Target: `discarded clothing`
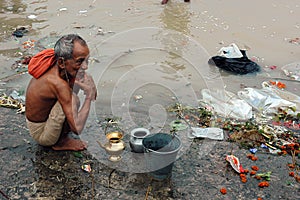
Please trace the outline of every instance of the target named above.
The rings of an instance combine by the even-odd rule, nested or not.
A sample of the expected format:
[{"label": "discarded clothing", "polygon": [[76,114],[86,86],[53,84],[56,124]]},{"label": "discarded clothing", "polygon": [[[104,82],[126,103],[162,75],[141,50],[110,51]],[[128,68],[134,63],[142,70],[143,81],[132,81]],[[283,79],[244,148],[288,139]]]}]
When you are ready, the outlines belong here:
[{"label": "discarded clothing", "polygon": [[28,65],[28,71],[33,77],[37,79],[41,76],[49,69],[55,64],[55,56],[54,49],[46,49],[33,56],[31,59]]},{"label": "discarded clothing", "polygon": [[51,146],[55,144],[58,140],[61,134],[61,133],[65,119],[65,115],[62,109],[61,104],[57,101],[55,105],[53,107],[51,111],[47,120],[48,121],[38,123],[29,121],[30,120],[26,119],[28,129],[29,129],[30,134],[40,145],[45,146]]},{"label": "discarded clothing", "polygon": [[240,51],[243,55],[243,57],[239,58],[229,58],[222,56],[213,56],[213,57],[209,59],[208,63],[212,65],[214,65],[229,72],[231,72],[235,74],[239,74],[242,75],[250,73],[257,72],[260,70],[260,66],[256,63],[247,58],[246,51],[244,50],[240,50]]}]

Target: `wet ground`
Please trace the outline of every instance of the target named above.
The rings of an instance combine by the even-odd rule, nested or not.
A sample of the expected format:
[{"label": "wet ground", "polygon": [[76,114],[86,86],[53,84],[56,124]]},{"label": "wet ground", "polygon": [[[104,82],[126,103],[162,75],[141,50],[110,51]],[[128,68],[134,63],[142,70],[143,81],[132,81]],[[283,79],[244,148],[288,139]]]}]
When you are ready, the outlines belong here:
[{"label": "wet ground", "polygon": [[[130,157],[129,139],[128,134],[131,129],[138,126],[145,126],[153,131],[166,128],[169,122],[161,123],[166,117],[162,111],[164,107],[174,102],[174,96],[181,97],[183,101],[194,103],[200,96],[200,89],[214,86],[234,92],[246,86],[259,88],[262,82],[278,78],[285,82],[289,91],[298,94],[300,89],[299,82],[288,80],[280,68],[289,64],[299,62],[300,48],[298,40],[290,41],[299,37],[299,3],[295,0],[289,2],[269,0],[262,2],[257,0],[245,2],[228,1],[193,1],[189,4],[174,0],[163,6],[156,0],[144,2],[132,1],[113,2],[109,0],[97,1],[83,1],[75,3],[71,1],[0,1],[0,16],[1,20],[0,35],[0,90],[8,94],[14,90],[24,92],[30,77],[24,68],[12,69],[12,65],[26,55],[31,55],[43,48],[51,47],[56,38],[65,33],[78,33],[88,41],[91,51],[90,70],[97,78],[99,97],[91,114],[97,116],[96,121],[92,116],[82,137],[91,144],[96,136],[104,130],[99,129],[99,123],[112,114],[122,114],[128,112],[131,118],[124,114],[123,128],[127,134],[124,138],[127,147],[124,153],[124,161]],[[188,142],[173,167],[171,178],[161,182],[152,180],[148,173],[136,173],[134,163],[121,162],[124,166],[115,166],[109,162],[103,149],[90,144],[92,148],[77,154],[68,151],[58,152],[37,145],[28,134],[23,114],[16,114],[16,110],[0,107],[0,163],[0,199],[165,199],[256,199],[260,196],[264,199],[300,199],[300,185],[290,176],[287,164],[292,162],[292,156],[280,156],[268,153],[262,148],[257,153],[258,161],[252,161],[246,157],[250,150],[239,147],[239,144],[226,141],[216,141],[205,139],[195,139]],[[260,73],[242,76],[221,72],[221,77],[217,71],[207,65],[207,59],[215,54],[222,47],[233,42],[248,50],[248,56],[259,64],[262,69]],[[233,154],[239,158],[244,168],[249,169],[254,165],[258,166],[260,173],[272,171],[269,187],[263,188],[258,187],[259,181],[247,174],[247,183],[242,183],[239,176],[225,161],[226,154]],[[13,32],[18,26],[26,26],[31,26],[22,38],[11,37]],[[34,40],[35,48],[25,48],[24,42]],[[91,173],[82,170],[82,166],[88,164],[92,167]],[[226,195],[219,193],[222,186],[228,190]],[[138,100],[136,95],[141,95],[142,99]],[[185,139],[186,133],[182,133],[181,137]]]},{"label": "wet ground", "polygon": [[[261,149],[257,152],[258,161],[253,161],[247,158],[248,150],[239,147],[236,143],[215,141],[204,139],[194,139],[190,147],[174,164],[171,178],[161,181],[152,180],[148,173],[141,173],[123,172],[107,166],[100,162],[87,151],[83,151],[79,156],[69,151],[58,152],[37,145],[29,136],[25,124],[24,116],[15,114],[14,109],[1,108],[1,171],[0,169],[2,199],[32,199],[153,199],[256,199],[260,196],[264,199],[299,199],[300,189],[299,185],[294,178],[289,176],[289,171],[287,164],[292,162],[291,156],[280,156],[268,153]],[[242,183],[238,174],[225,162],[225,156],[232,153],[238,157],[244,168],[251,170],[251,166],[255,165],[259,167],[258,173],[272,172],[269,187],[263,188],[258,187],[259,181],[248,174],[246,183]],[[80,168],[85,164],[90,164],[92,171],[88,173]],[[228,190],[226,195],[219,193],[222,186]],[[130,151],[127,145],[126,151]]]}]

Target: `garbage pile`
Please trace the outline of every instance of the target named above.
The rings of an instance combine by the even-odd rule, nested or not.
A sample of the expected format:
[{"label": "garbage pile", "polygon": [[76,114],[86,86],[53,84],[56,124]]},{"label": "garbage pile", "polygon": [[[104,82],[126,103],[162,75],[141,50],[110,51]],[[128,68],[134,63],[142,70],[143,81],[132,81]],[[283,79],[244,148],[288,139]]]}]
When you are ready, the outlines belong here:
[{"label": "garbage pile", "polygon": [[25,111],[25,97],[15,90],[9,95],[8,95],[4,93],[0,94],[0,106],[10,108],[17,109],[17,113],[20,114],[24,113]]},{"label": "garbage pile", "polygon": [[[245,88],[237,93],[236,95],[227,91],[219,91],[204,89],[202,90],[203,98],[200,102],[198,107],[185,106],[179,103],[168,107],[166,111],[175,113],[177,117],[185,122],[190,126],[194,137],[206,138],[218,140],[222,140],[223,138],[221,133],[225,132],[227,141],[236,142],[242,147],[247,148],[253,156],[258,150],[277,155],[291,155],[293,159],[292,168],[300,171],[300,163],[296,160],[300,158],[300,97],[287,91],[275,84],[271,80],[268,82],[262,82],[262,89],[252,88]],[[295,175],[296,179],[300,181],[300,177]]]}]

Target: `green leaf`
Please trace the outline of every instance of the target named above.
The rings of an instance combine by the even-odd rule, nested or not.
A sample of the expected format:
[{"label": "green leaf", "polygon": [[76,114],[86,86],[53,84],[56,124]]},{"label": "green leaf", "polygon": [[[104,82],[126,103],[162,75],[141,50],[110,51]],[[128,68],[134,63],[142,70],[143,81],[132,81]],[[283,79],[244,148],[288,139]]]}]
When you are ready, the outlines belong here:
[{"label": "green leaf", "polygon": [[288,107],[294,112],[296,112],[296,107]]},{"label": "green leaf", "polygon": [[77,151],[73,152],[73,155],[78,158],[83,158],[83,156],[81,152],[79,151],[75,152]]}]

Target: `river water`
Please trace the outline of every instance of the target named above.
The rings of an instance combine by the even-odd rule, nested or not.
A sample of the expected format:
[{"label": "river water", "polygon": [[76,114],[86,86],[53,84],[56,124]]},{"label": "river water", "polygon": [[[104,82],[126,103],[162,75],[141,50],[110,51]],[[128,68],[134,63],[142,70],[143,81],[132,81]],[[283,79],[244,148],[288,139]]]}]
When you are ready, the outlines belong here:
[{"label": "river water", "polygon": [[[125,0],[121,3],[104,0],[83,1],[74,3],[73,1],[16,1],[1,1],[1,20],[0,35],[2,59],[6,60],[4,55],[10,55],[20,48],[20,43],[28,39],[37,40],[50,35],[60,35],[70,33],[77,33],[86,39],[92,48],[115,34],[119,34],[136,28],[153,27],[165,30],[172,30],[185,35],[204,48],[210,56],[215,55],[219,49],[232,43],[236,43],[240,48],[248,50],[248,57],[255,58],[262,67],[274,65],[280,67],[299,61],[299,45],[291,44],[289,40],[299,37],[300,24],[299,19],[299,2],[295,0],[283,1],[268,0],[263,2],[257,0],[251,1],[218,0],[206,1],[195,0],[190,3],[184,3],[178,0],[174,0],[165,5],[161,5],[159,1],[150,0],[146,2]],[[30,31],[21,39],[14,40],[10,35],[18,25],[31,27]],[[135,35],[135,39],[143,36]],[[102,53],[100,49],[98,54]]]},{"label": "river water", "polygon": [[[70,1],[16,1],[1,1],[1,11],[0,15],[1,21],[0,34],[1,48],[1,60],[5,61],[5,66],[14,61],[6,62],[21,46],[22,42],[31,39],[38,40],[44,37],[72,33],[78,33],[87,40],[92,49],[113,36],[131,30],[132,39],[140,38],[150,40],[132,29],[149,27],[158,28],[163,31],[170,30],[174,31],[178,34],[183,34],[203,48],[209,56],[215,55],[220,48],[234,42],[242,49],[247,49],[248,57],[258,62],[265,71],[265,67],[272,66],[282,67],[299,61],[299,45],[290,43],[290,39],[299,37],[300,24],[299,19],[299,2],[295,0],[283,1],[268,0],[263,2],[257,0],[251,1],[218,0],[206,1],[195,0],[190,3],[184,3],[178,0],[174,0],[165,5],[161,5],[159,1],[149,1],[145,2],[124,0],[120,3],[107,0],[74,2]],[[12,38],[11,34],[17,26],[27,26],[31,27],[28,33],[22,38]],[[108,45],[113,49],[123,45],[113,43]],[[105,55],[105,49],[97,49],[97,54]],[[169,40],[169,48],[173,48]],[[235,75],[229,79],[236,79]],[[149,44],[143,44],[145,48]]]},{"label": "river water", "polygon": [[[222,88],[235,92],[239,90],[241,86],[260,87],[261,82],[275,77],[286,78],[280,68],[298,63],[300,55],[299,37],[300,21],[299,2],[295,0],[267,0],[262,2],[258,0],[250,1],[218,0],[207,1],[193,0],[190,4],[179,0],[170,1],[165,5],[161,5],[161,1],[152,1],[125,0],[121,2],[106,0],[79,1],[75,3],[69,0],[63,1],[30,0],[24,1],[6,1],[2,0],[0,6],[0,16],[1,20],[0,35],[0,41],[1,79],[12,76],[16,73],[10,66],[21,56],[17,52],[25,54],[35,54],[38,50],[38,43],[45,47],[52,47],[55,38],[67,33],[76,33],[82,36],[89,44],[91,51],[90,71],[94,76],[99,92],[98,104],[102,110],[108,107],[108,112],[121,105],[126,108],[131,105],[130,100],[137,101],[136,97],[146,99],[156,99],[150,103],[164,105],[170,103],[168,99],[165,103],[162,96],[180,99],[185,103],[194,104],[200,97],[200,91],[204,88]],[[240,49],[246,49],[248,57],[261,66],[261,72],[255,74],[240,76],[221,71],[208,65],[208,59],[217,54],[219,49],[232,43],[237,44]],[[9,87],[17,87],[25,91],[29,77],[25,74],[12,83],[5,83]],[[28,32],[21,38],[12,37],[12,32],[19,26],[29,27]],[[299,87],[298,82],[287,82],[288,90],[297,93]],[[29,40],[34,40],[37,48],[25,49],[23,43]],[[121,109],[113,112],[125,112]],[[277,69],[269,69],[275,65]],[[158,105],[154,109],[161,109]]]}]

